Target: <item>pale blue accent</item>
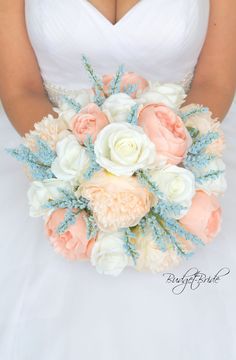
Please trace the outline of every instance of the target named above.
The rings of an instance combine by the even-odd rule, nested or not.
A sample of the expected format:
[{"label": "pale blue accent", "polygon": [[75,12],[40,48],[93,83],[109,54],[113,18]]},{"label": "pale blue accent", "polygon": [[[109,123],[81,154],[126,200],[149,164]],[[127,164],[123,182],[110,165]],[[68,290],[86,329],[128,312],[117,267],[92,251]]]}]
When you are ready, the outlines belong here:
[{"label": "pale blue accent", "polygon": [[111,95],[116,94],[121,92],[121,83],[122,77],[124,73],[124,64],[120,65],[116,73],[109,86],[109,89],[108,94]]},{"label": "pale blue accent", "polygon": [[80,103],[79,103],[75,100],[67,96],[64,96],[64,94],[61,98],[62,102],[66,103],[67,105],[77,113],[79,113],[81,109],[81,107]]},{"label": "pale blue accent", "polygon": [[64,220],[61,222],[56,231],[59,235],[63,234],[69,227],[71,225],[75,224],[76,220],[76,215],[71,209],[67,209],[66,214],[65,212]]},{"label": "pale blue accent", "polygon": [[130,240],[136,238],[135,232],[134,234],[131,229],[132,228],[126,228],[124,234],[123,238],[124,246],[125,251],[128,256],[132,257],[135,265],[137,260],[137,259],[139,256],[139,255],[136,248],[135,244],[131,243]]},{"label": "pale blue accent", "polygon": [[127,119],[127,122],[131,124],[132,125],[137,125],[138,119],[138,110],[139,106],[140,105],[136,104],[134,105],[133,105]]},{"label": "pale blue accent", "polygon": [[197,114],[207,112],[209,112],[209,108],[205,107],[197,107],[195,108],[190,110],[186,112],[181,112],[180,110],[180,115],[183,121],[185,121],[190,117]]},{"label": "pale blue accent", "polygon": [[61,198],[54,200],[50,200],[43,206],[44,208],[53,209],[57,209],[61,208],[68,209],[78,209],[83,210],[87,208],[89,203],[88,200],[82,197],[77,198],[73,192],[69,190],[61,188],[58,188],[58,190],[61,194]]},{"label": "pale blue accent", "polygon": [[125,93],[128,95],[131,95],[137,91],[138,87],[138,85],[136,84],[129,84],[126,86],[124,86],[123,91]]},{"label": "pale blue accent", "polygon": [[37,147],[37,151],[33,152],[26,146],[22,144],[17,148],[11,149],[5,149],[9,154],[14,157],[19,161],[27,165],[30,171],[31,175],[34,180],[44,180],[54,178],[54,176],[50,169],[51,165],[55,158],[56,154],[48,145],[45,141],[36,136],[35,138]]},{"label": "pale blue accent", "polygon": [[224,173],[224,171],[222,170],[218,170],[216,171],[210,171],[206,174],[202,176],[196,177],[196,182],[200,184],[204,184],[202,183],[213,180],[217,180],[218,177]]},{"label": "pale blue accent", "polygon": [[85,172],[84,177],[87,181],[88,180],[93,176],[93,174],[101,169],[100,165],[96,162],[96,156],[94,150],[94,145],[92,139],[90,135],[87,135],[86,139],[84,143],[86,150],[90,160],[90,165],[86,172]]},{"label": "pale blue accent", "polygon": [[208,133],[203,135],[199,136],[190,148],[188,152],[188,154],[196,155],[200,153],[201,151],[205,150],[207,146],[211,144],[211,143],[219,138],[219,133],[215,132],[211,132],[209,131]]}]

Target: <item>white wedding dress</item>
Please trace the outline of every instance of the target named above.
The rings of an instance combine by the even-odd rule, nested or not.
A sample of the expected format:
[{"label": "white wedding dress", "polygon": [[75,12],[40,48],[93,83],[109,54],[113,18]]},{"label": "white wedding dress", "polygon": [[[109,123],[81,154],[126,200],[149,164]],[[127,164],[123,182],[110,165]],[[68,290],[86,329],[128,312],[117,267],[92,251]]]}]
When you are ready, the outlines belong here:
[{"label": "white wedding dress", "polygon": [[[236,106],[232,105],[223,125],[226,135],[227,148],[224,156],[227,166],[228,190],[222,201],[224,220],[221,233],[211,245],[200,249],[191,259],[172,271],[177,276],[181,276],[190,268],[194,266],[211,277],[224,266],[230,268],[231,272],[216,284],[203,284],[195,291],[187,287],[181,295],[175,295],[171,292],[173,285],[167,283],[163,274],[139,273],[127,268],[119,278],[99,275],[90,264],[83,262],[70,262],[56,254],[45,236],[41,219],[29,218],[26,194],[28,183],[20,165],[4,152],[4,148],[15,146],[21,140],[10,124],[5,113],[1,109],[0,122],[1,171],[0,205],[0,360],[155,360],[236,360],[236,354],[236,240],[235,236],[236,180],[236,122]],[[209,0],[142,0],[129,11],[116,25],[112,24],[86,0],[25,0],[26,22],[30,39],[38,60],[45,86],[52,101],[56,103],[60,94],[67,93],[72,95],[82,87],[87,87],[91,85],[80,61],[82,53],[87,55],[99,74],[113,73],[122,62],[128,71],[134,71],[151,80],[182,82],[187,89],[206,35],[209,12]]]}]

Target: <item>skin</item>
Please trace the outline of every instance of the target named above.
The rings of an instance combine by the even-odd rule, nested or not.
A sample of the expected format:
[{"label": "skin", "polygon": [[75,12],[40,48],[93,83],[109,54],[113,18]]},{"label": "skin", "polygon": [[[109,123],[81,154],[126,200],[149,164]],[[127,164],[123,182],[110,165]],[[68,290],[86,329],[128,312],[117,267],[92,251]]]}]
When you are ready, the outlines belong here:
[{"label": "skin", "polygon": [[[19,134],[23,135],[33,128],[34,123],[41,120],[43,116],[50,113],[56,115],[53,111],[52,106],[45,93],[37,60],[29,40],[26,28],[24,14],[24,0],[0,0],[0,97],[8,117]],[[209,107],[215,117],[223,120],[229,109],[234,96],[236,85],[236,0],[210,0],[211,8],[208,32],[197,64],[191,89],[186,100],[185,105],[192,103],[198,103]],[[137,4],[137,0],[89,0],[113,25],[119,21],[131,8]]]}]

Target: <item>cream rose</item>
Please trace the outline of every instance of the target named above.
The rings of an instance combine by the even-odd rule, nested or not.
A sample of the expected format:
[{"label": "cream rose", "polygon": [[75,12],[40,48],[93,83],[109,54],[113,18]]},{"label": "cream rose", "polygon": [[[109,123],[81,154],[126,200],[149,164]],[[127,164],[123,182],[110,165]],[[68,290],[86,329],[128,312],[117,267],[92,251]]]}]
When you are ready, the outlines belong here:
[{"label": "cream rose", "polygon": [[74,135],[70,135],[65,138],[57,143],[56,150],[57,156],[52,164],[51,169],[53,173],[57,178],[61,180],[72,181],[77,181],[82,182],[84,181],[83,176],[89,164],[89,160],[88,156],[84,147],[80,145]]},{"label": "cream rose", "polygon": [[213,194],[217,196],[217,195],[222,194],[226,191],[227,186],[225,174],[225,165],[222,159],[220,158],[215,158],[217,159],[211,161],[208,166],[203,168],[204,169],[195,169],[195,175],[196,177],[200,177],[205,175],[213,171],[222,171],[222,172],[216,179],[212,179],[205,181],[202,183],[197,183],[197,189],[203,190],[210,194]]},{"label": "cream rose", "polygon": [[[81,89],[81,90],[77,92],[76,96],[72,96],[75,101],[80,104],[82,108],[89,104],[93,102],[94,98],[94,93],[92,89]],[[67,122],[68,126],[70,126],[71,119],[76,115],[76,110],[72,109],[70,105],[65,102],[67,101],[61,101],[59,110],[58,108],[53,109]],[[69,93],[67,97],[70,97]]]},{"label": "cream rose", "polygon": [[27,194],[29,206],[30,206],[30,216],[35,217],[39,217],[50,213],[50,210],[43,207],[49,200],[55,200],[60,198],[61,194],[57,188],[71,189],[69,183],[55,179],[48,179],[50,180],[38,181],[34,181],[32,182]]},{"label": "cream rose", "polygon": [[140,104],[146,105],[155,103],[158,104],[163,104],[173,109],[179,109],[183,102],[186,96],[186,95],[182,86],[175,84],[170,83],[162,84],[158,82],[151,83],[151,81],[149,87],[146,88],[143,93],[139,95],[136,101]]},{"label": "cream rose", "polygon": [[113,174],[120,176],[121,175],[130,176],[139,169],[143,169],[152,168],[156,163],[156,156],[155,145],[150,141],[148,137],[140,127],[131,125],[126,123],[114,123],[104,127],[98,135],[94,145],[94,149],[97,161],[101,166]]},{"label": "cream rose", "polygon": [[93,266],[95,266],[97,271],[101,274],[112,275],[116,276],[120,274],[129,263],[129,259],[124,250],[122,238],[122,232],[110,233],[106,233],[100,232],[94,245],[92,249],[91,256],[91,262]]},{"label": "cream rose", "polygon": [[158,186],[161,192],[165,195],[167,200],[171,202],[177,203],[185,208],[178,215],[172,214],[174,218],[178,219],[185,215],[191,206],[193,196],[195,195],[195,178],[193,174],[189,170],[173,165],[159,170],[155,170],[151,172],[151,177]]},{"label": "cream rose", "polygon": [[136,103],[130,96],[124,93],[120,93],[112,95],[106,99],[102,106],[103,111],[107,116],[110,122],[126,122],[131,109]]},{"label": "cream rose", "polygon": [[116,176],[102,170],[94,174],[94,175],[91,179],[80,186],[77,192],[78,197],[81,195],[89,200],[97,224],[100,229],[105,232],[117,231],[118,229],[137,225],[143,216],[144,216],[148,213],[153,202],[153,195],[144,187],[139,183],[136,177]]}]

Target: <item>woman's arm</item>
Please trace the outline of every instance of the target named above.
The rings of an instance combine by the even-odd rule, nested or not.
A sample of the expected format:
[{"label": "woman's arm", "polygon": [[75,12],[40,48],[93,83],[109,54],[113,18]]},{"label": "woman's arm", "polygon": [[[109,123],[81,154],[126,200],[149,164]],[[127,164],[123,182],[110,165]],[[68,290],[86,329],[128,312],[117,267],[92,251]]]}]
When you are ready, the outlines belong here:
[{"label": "woman's arm", "polygon": [[42,119],[42,117],[50,113],[53,114],[52,105],[45,94],[42,80],[36,58],[28,37],[25,23],[24,12],[24,0],[0,0],[0,98],[8,116],[16,130],[22,135],[32,129],[34,123]]},{"label": "woman's arm", "polygon": [[184,105],[195,103],[201,104],[210,108],[214,116],[223,120],[229,109],[235,93],[236,83],[236,0],[210,0],[210,14],[208,31],[206,39],[199,58],[191,88]]}]

